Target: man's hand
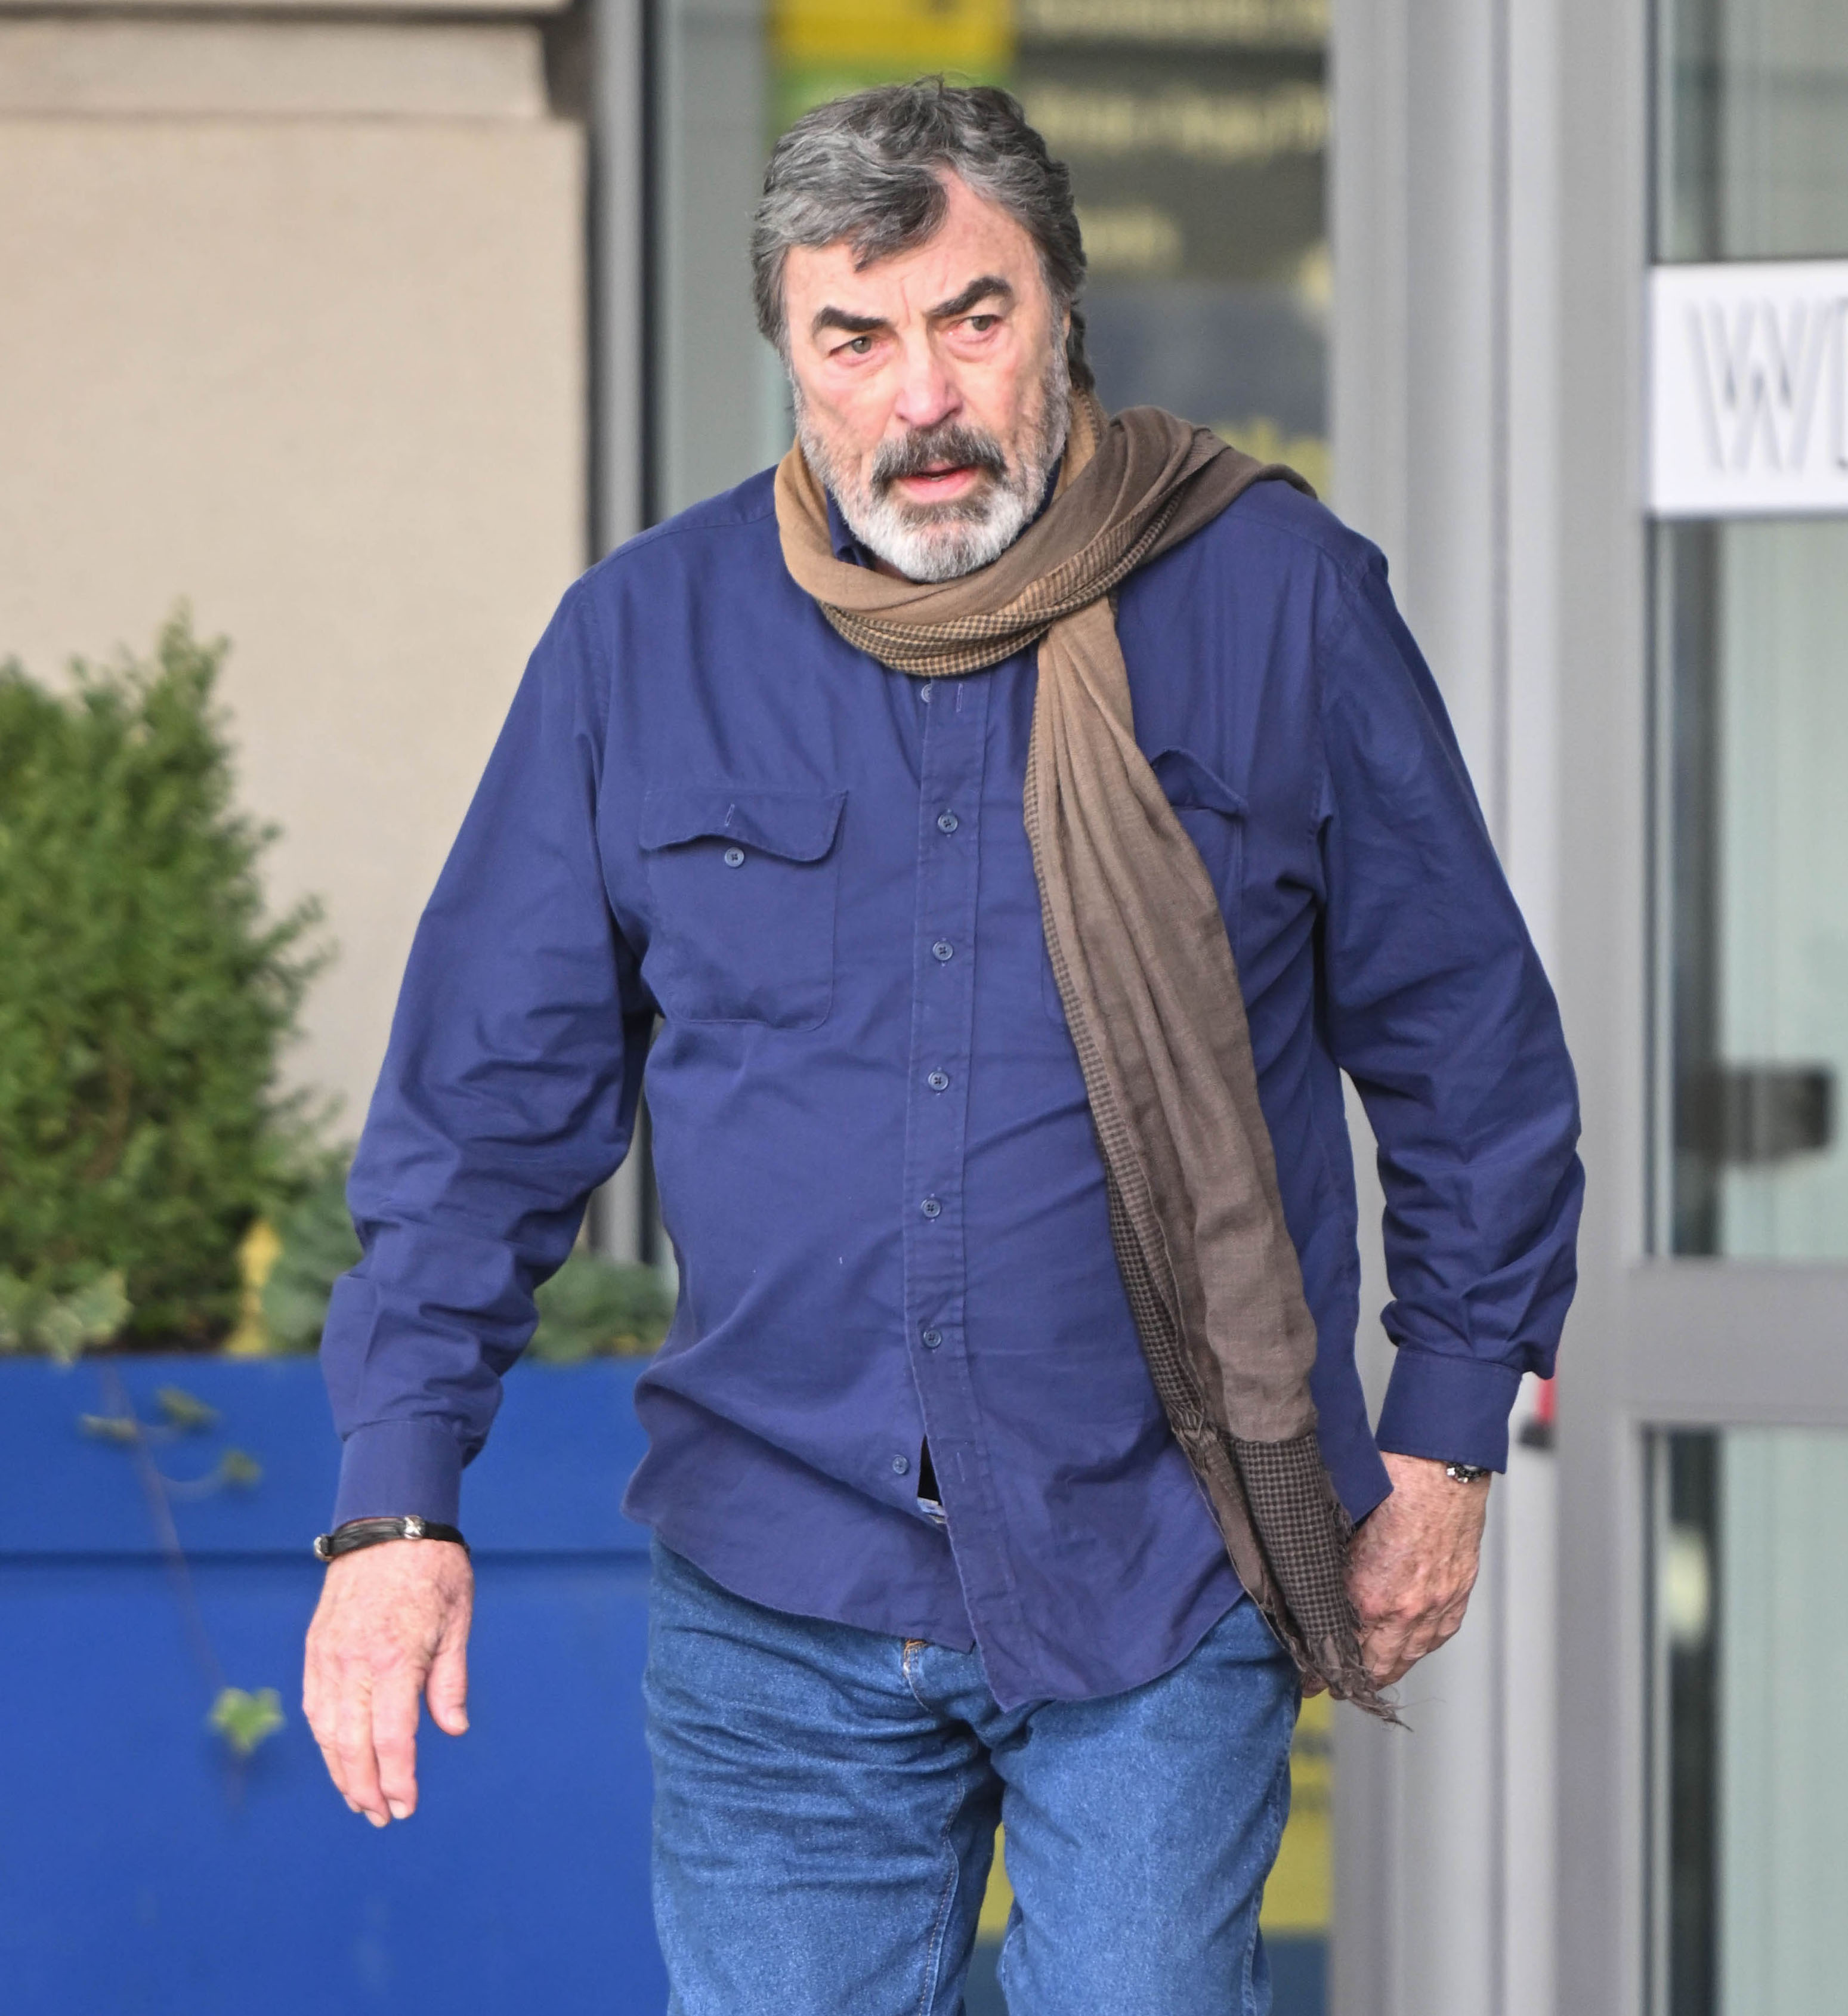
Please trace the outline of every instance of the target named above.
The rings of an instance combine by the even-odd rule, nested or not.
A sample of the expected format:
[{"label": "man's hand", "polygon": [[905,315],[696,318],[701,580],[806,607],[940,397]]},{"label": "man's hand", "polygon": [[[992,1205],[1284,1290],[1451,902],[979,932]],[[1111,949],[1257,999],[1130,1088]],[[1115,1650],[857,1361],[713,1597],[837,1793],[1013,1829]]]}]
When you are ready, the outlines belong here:
[{"label": "man's hand", "polygon": [[1442,1462],[1385,1453],[1393,1492],[1359,1525],[1351,1543],[1348,1582],[1360,1628],[1362,1654],[1377,1684],[1387,1687],[1454,1636],[1461,1625],[1476,1576],[1490,1480],[1465,1484],[1450,1478]]},{"label": "man's hand", "polygon": [[466,1645],[472,1608],[473,1572],[467,1551],[452,1543],[427,1539],[387,1541],[340,1557],[328,1564],[322,1597],[308,1636],[303,1706],[337,1790],[377,1827],[409,1816],[416,1806],[415,1748],[421,1696],[438,1727],[455,1737],[467,1730]]}]

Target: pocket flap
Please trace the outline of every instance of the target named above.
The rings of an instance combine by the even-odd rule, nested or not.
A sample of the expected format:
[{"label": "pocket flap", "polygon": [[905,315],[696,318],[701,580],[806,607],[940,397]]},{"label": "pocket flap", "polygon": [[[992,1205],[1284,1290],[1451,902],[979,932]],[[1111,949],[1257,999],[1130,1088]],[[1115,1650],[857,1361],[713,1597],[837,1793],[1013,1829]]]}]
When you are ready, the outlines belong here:
[{"label": "pocket flap", "polygon": [[821,860],[832,848],[846,794],[736,790],[726,786],[661,787],[645,794],[638,837],[643,850],[657,850],[707,838],[729,840],[794,862],[809,862]]},{"label": "pocket flap", "polygon": [[1245,799],[1198,757],[1182,747],[1164,750],[1151,758],[1151,768],[1171,805],[1176,809],[1205,809],[1241,819],[1248,810]]}]

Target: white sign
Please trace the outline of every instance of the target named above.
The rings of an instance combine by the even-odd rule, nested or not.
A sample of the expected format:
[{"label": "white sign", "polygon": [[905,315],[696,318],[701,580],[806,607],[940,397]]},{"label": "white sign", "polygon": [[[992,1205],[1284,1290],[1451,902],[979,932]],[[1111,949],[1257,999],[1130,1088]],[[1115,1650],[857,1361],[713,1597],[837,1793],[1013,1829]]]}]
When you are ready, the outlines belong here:
[{"label": "white sign", "polygon": [[1650,384],[1649,507],[1668,517],[1848,513],[1848,260],[1660,266],[1650,273]]}]

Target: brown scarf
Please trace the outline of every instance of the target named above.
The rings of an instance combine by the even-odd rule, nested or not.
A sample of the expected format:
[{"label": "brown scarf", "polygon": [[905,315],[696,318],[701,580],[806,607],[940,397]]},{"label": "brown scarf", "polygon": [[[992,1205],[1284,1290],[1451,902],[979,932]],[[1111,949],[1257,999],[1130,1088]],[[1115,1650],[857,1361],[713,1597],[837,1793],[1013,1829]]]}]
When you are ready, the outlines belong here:
[{"label": "brown scarf", "polygon": [[1112,592],[1136,567],[1203,527],[1256,481],[1302,478],[1233,451],[1212,435],[1155,408],[1133,408],[1109,420],[1089,394],[1075,396],[1057,494],[1012,546],[979,572],[940,584],[915,584],[838,560],[831,551],[824,491],[797,446],[775,478],[777,517],[785,564],[841,636],[894,671],[951,677],[989,666],[1039,640],[1038,680],[1023,804],[1052,963],[1080,1064],[1105,1168],[1114,1247],[1157,1393],[1209,1499],[1236,1571],[1305,1674],[1341,1697],[1381,1705],[1361,1658],[1345,1575],[1349,1526],[1320,1460],[1309,1383],[1317,1340],[1282,1206],[1234,956],[1212,882],[1135,740],[1126,669],[1116,635]]}]

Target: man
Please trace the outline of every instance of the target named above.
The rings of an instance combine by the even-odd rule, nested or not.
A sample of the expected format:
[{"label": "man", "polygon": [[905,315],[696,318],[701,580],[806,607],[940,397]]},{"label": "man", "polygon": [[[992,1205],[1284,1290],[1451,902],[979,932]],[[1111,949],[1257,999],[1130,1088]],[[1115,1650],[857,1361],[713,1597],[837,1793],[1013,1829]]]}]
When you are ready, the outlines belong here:
[{"label": "man", "polygon": [[[1258,1903],[1282,1826],[1299,1683],[1367,1703],[1458,1627],[1520,1376],[1548,1370],[1574,1278],[1576,1099],[1551,998],[1500,873],[1433,684],[1390,603],[1380,556],[1289,482],[1149,409],[1106,421],[1089,393],[1069,182],[1004,94],[929,84],[866,92],[811,113],[776,147],[752,241],[759,319],[788,365],[800,439],[784,465],[629,543],[572,589],[539,648],[420,933],[350,1193],[367,1254],[335,1292],[322,1350],[345,1452],[339,1506],[338,1554],[310,1636],[305,1702],[337,1787],[376,1825],[412,1811],[418,1697],[459,1733],[470,1587],[464,1550],[386,1522],[450,1521],[545,1278],[627,1145],[645,1061],[661,1193],[682,1282],[674,1330],[636,1392],[651,1444],[626,1503],[657,1536],[647,1699],[657,1787],[656,1910],[677,2009],[686,2016],[951,2014],[960,1993],[997,1816],[1018,1903],[1001,1967],[1014,2016],[1266,2010]],[[1396,1366],[1375,1437],[1353,1366],[1358,1268],[1341,1071],[1360,1087],[1380,1140]]]}]

